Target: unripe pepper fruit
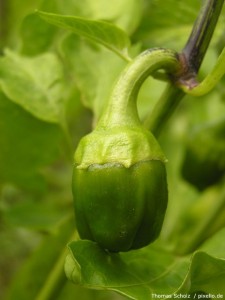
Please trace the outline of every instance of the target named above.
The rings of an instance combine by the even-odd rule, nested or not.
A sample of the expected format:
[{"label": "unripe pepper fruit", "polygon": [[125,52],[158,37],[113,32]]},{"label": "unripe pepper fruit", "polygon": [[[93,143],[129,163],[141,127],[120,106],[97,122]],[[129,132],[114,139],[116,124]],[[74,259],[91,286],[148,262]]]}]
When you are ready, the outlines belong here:
[{"label": "unripe pepper fruit", "polygon": [[137,114],[136,99],[140,86],[149,74],[157,69],[165,66],[170,70],[174,70],[177,65],[177,58],[173,51],[161,49],[155,49],[143,53],[127,66],[117,81],[105,110],[94,131],[81,140],[75,153],[75,161],[72,184],[77,228],[81,238],[95,241],[103,248],[113,252],[125,251],[142,248],[155,240],[158,236],[161,230],[167,205],[168,197],[165,163],[166,160],[157,141],[151,133],[143,127]]},{"label": "unripe pepper fruit", "polygon": [[199,190],[201,191],[218,182],[225,176],[225,118],[212,123],[202,125],[202,126],[197,128],[190,134],[184,154],[183,162],[181,168],[181,173],[184,179],[193,185]]}]

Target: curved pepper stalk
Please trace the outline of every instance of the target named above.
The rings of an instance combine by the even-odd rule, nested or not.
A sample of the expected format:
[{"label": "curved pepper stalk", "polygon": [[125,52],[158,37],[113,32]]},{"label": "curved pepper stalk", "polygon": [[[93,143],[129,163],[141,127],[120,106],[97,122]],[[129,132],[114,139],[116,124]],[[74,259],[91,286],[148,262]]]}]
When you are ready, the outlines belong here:
[{"label": "curved pepper stalk", "polygon": [[161,230],[167,205],[168,196],[165,163],[166,159],[153,135],[142,126],[137,111],[136,101],[139,90],[143,82],[150,73],[162,68],[175,73],[179,65],[176,53],[172,51],[163,49],[154,49],[146,51],[140,55],[125,68],[118,80],[112,92],[111,97],[94,131],[81,140],[75,153],[75,163],[73,175],[73,193],[77,228],[81,238],[95,241],[103,248],[114,252],[125,251],[142,248],[155,240],[158,236]]}]

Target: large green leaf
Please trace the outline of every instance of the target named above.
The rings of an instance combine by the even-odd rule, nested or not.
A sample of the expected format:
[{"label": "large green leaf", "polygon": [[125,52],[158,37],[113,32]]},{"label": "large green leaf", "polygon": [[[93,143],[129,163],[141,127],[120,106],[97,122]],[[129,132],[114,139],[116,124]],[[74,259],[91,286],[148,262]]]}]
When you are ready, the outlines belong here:
[{"label": "large green leaf", "polygon": [[144,10],[143,0],[135,1],[137,0],[115,0],[111,2],[104,0],[98,0],[94,1],[90,0],[87,0],[88,5],[90,8],[93,17],[97,19],[111,20],[117,25],[125,30],[130,34],[135,30],[141,19],[143,8]]},{"label": "large green leaf", "polygon": [[93,242],[87,241],[79,241],[69,244],[70,253],[67,258],[65,268],[68,278],[74,282],[88,288],[113,290],[132,299],[152,299],[152,295],[157,293],[164,294],[172,294],[181,284],[188,268],[187,259],[177,258],[170,254],[156,247],[148,247],[142,250],[134,251],[122,254],[110,254],[106,252]]},{"label": "large green leaf", "polygon": [[[135,30],[139,23],[142,17],[142,13],[144,8],[144,0],[135,1],[137,0],[115,0],[111,2],[107,0],[88,0],[78,1],[68,0],[66,6],[63,0],[58,1],[59,10],[61,14],[68,15],[74,15],[83,17],[91,19],[95,19],[111,21],[115,24],[123,29],[130,34]],[[40,10],[46,11],[45,7]],[[51,12],[56,12],[52,10]]]},{"label": "large green leaf", "polygon": [[48,122],[59,123],[62,121],[62,117],[64,110],[64,105],[62,96],[63,84],[62,86],[63,78],[63,73],[61,64],[55,55],[49,53],[38,56],[34,58],[28,58],[24,56],[21,56],[11,51],[7,50],[4,57],[0,58],[0,87],[10,100],[18,104],[35,116],[40,119]]},{"label": "large green leaf", "polygon": [[61,28],[69,30],[77,34],[85,37],[95,42],[99,43],[103,45],[117,54],[124,59],[129,61],[130,59],[128,53],[128,47],[130,46],[130,42],[128,37],[124,31],[111,23],[102,21],[88,19],[79,17],[71,16],[66,16],[49,13],[39,11],[37,14],[42,18],[48,22]]},{"label": "large green leaf", "polygon": [[27,112],[24,109],[8,99],[4,94],[0,93],[0,174],[0,183],[12,183],[29,190],[38,189],[42,186],[43,188],[43,177],[40,172],[43,167],[53,162],[60,156],[60,144],[62,141],[62,132],[60,128],[57,124],[47,123],[37,119]]},{"label": "large green leaf", "polygon": [[65,270],[68,278],[74,283],[88,288],[97,289],[106,289],[116,291],[130,299],[143,300],[150,300],[155,298],[160,295],[167,295],[168,298],[176,299],[180,294],[180,298],[189,295],[190,299],[195,294],[200,293],[211,294],[215,295],[219,293],[225,295],[225,289],[224,285],[225,277],[225,260],[220,258],[215,258],[204,252],[196,252],[191,259],[188,257],[177,257],[164,250],[151,246],[145,249],[121,254],[111,254],[103,250],[96,244],[92,242],[84,240],[70,243],[69,246],[70,252],[66,259]]},{"label": "large green leaf", "polygon": [[91,109],[94,113],[95,118],[97,118],[101,112],[103,107],[108,100],[113,84],[121,70],[125,66],[125,62],[116,56],[112,55],[110,52],[103,48],[100,49],[92,44],[86,42],[71,34],[63,42],[61,49],[62,55],[70,73],[70,75],[76,83],[81,93],[81,99],[84,105]]},{"label": "large green leaf", "polygon": [[[81,99],[84,105],[93,111],[95,119],[97,119],[101,113],[104,106],[108,100],[116,79],[125,66],[125,62],[105,49],[98,47],[71,34],[64,39],[60,50],[70,76],[76,84],[81,93]],[[138,99],[138,108],[141,119],[145,116],[157,100],[165,84],[161,82],[148,78],[141,89]],[[138,54],[140,48],[135,46],[132,50],[133,54]]]}]

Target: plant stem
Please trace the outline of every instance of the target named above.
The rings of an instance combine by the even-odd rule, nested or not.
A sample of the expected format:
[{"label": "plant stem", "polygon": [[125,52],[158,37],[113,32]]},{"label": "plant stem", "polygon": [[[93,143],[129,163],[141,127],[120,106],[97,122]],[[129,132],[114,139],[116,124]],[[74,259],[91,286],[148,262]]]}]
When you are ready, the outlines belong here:
[{"label": "plant stem", "polygon": [[161,131],[177,107],[184,96],[185,95],[183,91],[177,88],[173,85],[172,84],[168,84],[160,99],[156,104],[152,112],[149,117],[147,117],[144,123],[145,127],[149,128],[152,133],[157,137],[160,135]]},{"label": "plant stem", "polygon": [[97,125],[98,128],[105,128],[109,126],[112,127],[118,124],[122,125],[133,124],[140,124],[140,120],[137,113],[136,101],[139,90],[145,79],[153,72],[159,69],[164,69],[169,72],[174,73],[178,72],[180,65],[177,53],[174,51],[168,49],[156,48],[145,51],[135,58],[125,69],[121,74],[114,87],[112,94],[102,115]]},{"label": "plant stem", "polygon": [[[224,0],[208,0],[204,2],[204,3],[195,23],[187,43],[182,52],[180,56],[183,60],[184,68],[185,69],[184,74],[180,77],[190,77],[197,72],[200,66],[205,55],[213,34],[215,28],[220,14],[223,6]],[[161,131],[166,124],[169,119],[172,115],[179,104],[181,100],[186,94],[177,88],[171,83],[166,89],[159,101],[155,106],[152,111],[150,115],[146,118],[145,122],[145,126],[149,128],[156,137],[160,136]]]},{"label": "plant stem", "polygon": [[[179,251],[179,254],[188,254],[192,252],[198,248],[207,237],[210,237],[206,234],[212,229],[213,224],[218,218],[223,211],[225,207],[225,187],[223,186],[220,192],[218,199],[215,199],[215,204],[210,211],[202,221],[201,225],[200,226],[195,232],[192,236],[190,240],[185,248],[181,248],[181,251]],[[225,225],[221,223],[221,227],[217,228],[217,230],[218,230]]]},{"label": "plant stem", "polygon": [[215,28],[224,2],[224,0],[211,0],[207,1],[202,1],[204,2],[199,15],[195,23],[190,36],[183,50],[183,53],[190,66],[196,73],[199,69],[204,57],[212,37]]},{"label": "plant stem", "polygon": [[[57,298],[57,295],[60,290],[67,280],[66,276],[64,272],[64,264],[67,251],[68,250],[64,249],[59,257],[46,282],[40,293],[38,295],[35,300],[53,300]],[[72,235],[73,236],[69,239],[68,243],[72,241],[73,240],[77,239],[77,233],[76,233]]]},{"label": "plant stem", "polygon": [[55,266],[51,272],[49,277],[43,288],[40,293],[36,298],[36,300],[45,300],[56,299],[53,297],[55,297],[58,291],[59,291],[66,281],[66,277],[63,271],[64,267],[64,264],[66,252],[65,249],[60,256]]},{"label": "plant stem", "polygon": [[191,80],[191,88],[186,84],[179,87],[186,93],[195,96],[201,96],[206,94],[212,90],[223,76],[225,72],[225,48],[224,48],[218,59],[216,64],[209,74],[206,77],[203,81],[195,86],[194,85],[194,80]]}]

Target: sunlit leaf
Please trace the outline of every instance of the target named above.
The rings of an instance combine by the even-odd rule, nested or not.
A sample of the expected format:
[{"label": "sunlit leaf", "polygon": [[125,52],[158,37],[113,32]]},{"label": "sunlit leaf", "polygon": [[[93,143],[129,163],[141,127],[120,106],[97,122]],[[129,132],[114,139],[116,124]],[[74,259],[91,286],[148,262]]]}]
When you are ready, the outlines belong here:
[{"label": "sunlit leaf", "polygon": [[62,118],[63,108],[62,88],[63,74],[61,64],[55,55],[49,53],[38,56],[34,58],[28,58],[24,56],[21,56],[9,50],[5,52],[5,56],[0,59],[0,87],[10,100],[21,106],[36,117],[47,122],[60,123]]},{"label": "sunlit leaf", "polygon": [[110,52],[103,48],[99,49],[99,47],[93,47],[93,44],[88,43],[71,34],[63,42],[61,49],[62,55],[69,68],[68,70],[76,83],[81,93],[81,99],[84,105],[89,108],[94,112],[94,117],[98,118],[104,106],[108,101],[114,82],[126,63],[117,56],[111,54]]},{"label": "sunlit leaf", "polygon": [[128,53],[128,47],[130,46],[130,42],[128,37],[124,31],[111,23],[102,21],[88,19],[79,17],[71,16],[66,16],[49,13],[39,11],[37,14],[42,18],[48,22],[59,27],[70,30],[75,33],[82,36],[86,37],[95,42],[99,43],[103,45],[117,54],[124,59],[128,61],[130,60]]}]

